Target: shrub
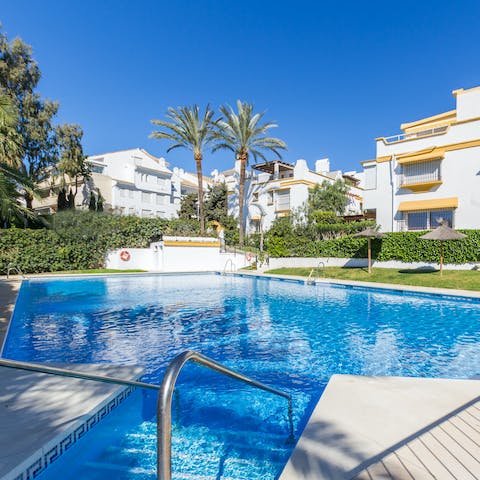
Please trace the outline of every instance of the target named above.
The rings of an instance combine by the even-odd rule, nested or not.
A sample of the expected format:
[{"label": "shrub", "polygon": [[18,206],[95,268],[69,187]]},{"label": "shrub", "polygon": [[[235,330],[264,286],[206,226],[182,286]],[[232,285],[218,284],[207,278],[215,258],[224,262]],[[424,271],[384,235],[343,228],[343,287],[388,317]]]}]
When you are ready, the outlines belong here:
[{"label": "shrub", "polygon": [[[357,238],[350,235],[335,239],[315,241],[309,240],[301,236],[296,238],[290,233],[284,236],[269,235],[267,245],[267,251],[270,256],[275,257],[293,256],[298,257],[328,257],[351,258],[365,258],[367,254],[367,240],[363,238]],[[418,238],[426,232],[397,232],[385,234],[381,239],[372,239],[372,257],[380,261],[397,260],[407,262],[438,262],[440,254],[440,243],[436,241],[422,240]],[[480,230],[462,230],[467,236],[465,240],[444,242],[444,262],[449,263],[480,262]]]},{"label": "shrub", "polygon": [[138,248],[147,247],[151,242],[160,240],[163,235],[180,235],[199,236],[199,223],[194,220],[143,218],[131,216],[118,216],[88,211],[74,212],[67,211],[53,215],[51,229],[25,229],[13,228],[0,230],[0,271],[5,271],[9,262],[15,263],[26,273],[32,273],[67,270],[103,268],[108,250],[119,248]]}]

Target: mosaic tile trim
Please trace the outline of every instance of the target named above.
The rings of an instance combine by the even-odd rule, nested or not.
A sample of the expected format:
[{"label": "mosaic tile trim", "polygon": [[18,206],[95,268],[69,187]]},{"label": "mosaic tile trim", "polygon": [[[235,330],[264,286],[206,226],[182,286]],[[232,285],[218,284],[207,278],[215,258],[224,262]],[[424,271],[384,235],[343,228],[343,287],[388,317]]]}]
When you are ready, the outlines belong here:
[{"label": "mosaic tile trim", "polygon": [[[66,434],[60,441],[46,452],[42,452],[40,456],[32,460],[31,464],[19,474],[12,479],[15,480],[30,480],[35,478],[87,433],[92,428],[98,423],[115,408],[123,402],[135,389],[135,387],[127,387],[120,392],[117,396],[110,400],[81,424],[75,427],[75,429]],[[3,478],[9,478],[9,474],[7,476]]]}]

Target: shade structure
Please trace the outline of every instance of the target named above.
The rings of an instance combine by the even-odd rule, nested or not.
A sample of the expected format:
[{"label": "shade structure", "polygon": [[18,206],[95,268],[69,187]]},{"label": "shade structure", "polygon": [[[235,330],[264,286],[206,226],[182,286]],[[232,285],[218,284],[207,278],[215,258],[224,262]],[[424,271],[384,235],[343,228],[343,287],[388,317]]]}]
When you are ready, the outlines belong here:
[{"label": "shade structure", "polygon": [[419,237],[420,239],[429,240],[434,240],[440,242],[440,274],[443,275],[443,242],[446,241],[460,240],[466,238],[466,235],[461,233],[457,232],[444,223],[443,222],[440,226],[430,232]]},{"label": "shade structure", "polygon": [[353,235],[354,237],[367,238],[368,240],[368,272],[370,275],[371,271],[371,239],[374,238],[379,238],[383,236],[383,234],[375,229],[370,227],[358,233]]}]

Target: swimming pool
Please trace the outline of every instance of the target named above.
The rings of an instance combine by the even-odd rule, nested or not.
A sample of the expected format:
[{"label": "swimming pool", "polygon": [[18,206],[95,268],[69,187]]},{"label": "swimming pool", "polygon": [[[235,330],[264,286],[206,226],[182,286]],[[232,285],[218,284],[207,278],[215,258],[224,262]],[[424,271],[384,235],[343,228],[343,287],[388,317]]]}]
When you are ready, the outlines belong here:
[{"label": "swimming pool", "polygon": [[[3,353],[5,358],[36,362],[53,361],[84,363],[110,363],[147,366],[144,381],[159,383],[166,366],[177,353],[187,349],[196,350],[240,372],[293,395],[295,428],[297,438],[331,375],[335,373],[466,378],[480,374],[480,303],[476,300],[327,285],[309,286],[294,282],[209,274],[191,275],[155,275],[30,281],[22,285]],[[278,476],[294,446],[286,442],[288,431],[284,400],[242,385],[194,365],[188,365],[179,379],[179,395],[174,414],[173,449],[174,478],[179,479],[272,479]],[[153,479],[155,470],[155,398],[146,392],[137,391],[40,476],[45,479]]]}]

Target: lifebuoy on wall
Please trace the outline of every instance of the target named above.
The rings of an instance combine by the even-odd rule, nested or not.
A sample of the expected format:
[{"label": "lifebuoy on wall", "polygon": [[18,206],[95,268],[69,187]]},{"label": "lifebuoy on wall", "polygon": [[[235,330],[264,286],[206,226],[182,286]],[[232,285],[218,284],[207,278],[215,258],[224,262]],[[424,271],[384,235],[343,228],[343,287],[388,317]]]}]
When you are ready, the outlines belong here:
[{"label": "lifebuoy on wall", "polygon": [[253,254],[251,252],[247,252],[245,256],[247,262],[250,262],[253,258]]},{"label": "lifebuoy on wall", "polygon": [[129,261],[131,257],[130,253],[126,250],[122,250],[120,253],[120,259],[123,261]]}]

